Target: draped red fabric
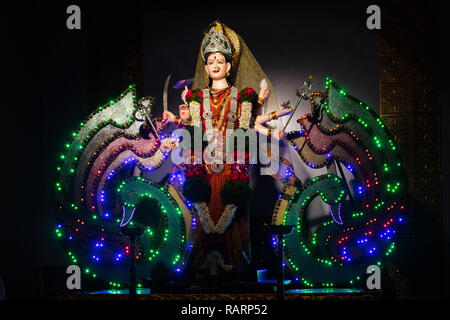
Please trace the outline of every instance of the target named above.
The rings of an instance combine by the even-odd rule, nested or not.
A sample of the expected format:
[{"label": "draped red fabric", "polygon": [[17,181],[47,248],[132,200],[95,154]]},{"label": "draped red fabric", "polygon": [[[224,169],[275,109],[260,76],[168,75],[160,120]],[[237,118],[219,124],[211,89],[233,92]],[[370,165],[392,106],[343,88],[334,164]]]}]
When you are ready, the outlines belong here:
[{"label": "draped red fabric", "polygon": [[[222,255],[226,264],[230,264],[235,268],[241,268],[248,264],[248,260],[244,258],[243,253],[250,259],[250,251],[248,213],[248,208],[239,208],[229,226],[223,234],[214,234],[206,235],[197,214],[195,216],[197,222],[195,228],[191,232],[194,245],[193,252],[194,258],[193,267],[196,268],[201,262],[201,256],[209,249],[218,250]],[[231,170],[231,164],[224,164],[224,170],[219,173],[213,173],[208,175],[208,180],[211,186],[211,199],[208,205],[211,218],[214,224],[217,224],[224,211],[225,207],[221,201],[220,192],[225,183],[230,180]],[[220,130],[225,139],[227,121],[227,116],[230,110],[231,92],[230,88],[225,89],[211,94],[210,101],[214,128]],[[239,117],[242,105],[238,102],[238,109],[237,116]],[[203,114],[203,102],[200,107],[200,114]],[[234,130],[239,127],[238,121],[235,122]],[[202,123],[203,130],[205,131],[205,122],[203,118]],[[205,164],[208,172],[210,172],[208,165]]]}]

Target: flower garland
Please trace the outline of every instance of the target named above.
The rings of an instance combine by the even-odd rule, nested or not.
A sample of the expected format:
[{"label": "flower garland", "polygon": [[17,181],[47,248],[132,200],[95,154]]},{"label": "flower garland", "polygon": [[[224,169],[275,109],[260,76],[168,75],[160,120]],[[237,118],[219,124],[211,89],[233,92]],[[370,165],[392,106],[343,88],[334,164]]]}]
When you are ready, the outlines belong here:
[{"label": "flower garland", "polygon": [[[239,120],[239,127],[243,129],[249,129],[252,112],[252,104],[257,100],[257,95],[254,89],[248,87],[241,90],[238,94],[238,100],[242,103],[241,114]],[[189,105],[192,122],[192,125],[197,126],[201,126],[201,121],[200,106],[203,101],[203,94],[202,90],[198,89],[190,89],[186,95],[186,101]]]},{"label": "flower garland", "polygon": [[256,100],[257,99],[257,95],[254,89],[248,87],[241,90],[239,96],[239,101],[240,101],[242,105],[241,109],[241,113],[239,121],[239,127],[243,129],[249,129],[251,117],[252,105]]},{"label": "flower garland", "polygon": [[186,102],[188,103],[193,126],[201,126],[200,104],[203,102],[203,94],[202,90],[198,89],[190,89],[187,93],[185,99],[186,97]]},{"label": "flower garland", "polygon": [[249,129],[251,116],[252,107],[252,103],[248,101],[244,101],[242,104],[241,110],[241,114],[239,120],[239,127],[243,129]]},{"label": "flower garland", "polygon": [[200,105],[198,102],[194,101],[192,102],[190,102],[189,105],[190,113],[192,121],[192,125],[195,126],[200,127],[201,125]]},{"label": "flower garland", "polygon": [[237,208],[234,204],[229,204],[225,207],[224,211],[216,225],[215,226],[210,216],[209,209],[205,202],[194,203],[197,210],[199,218],[206,233],[208,234],[212,233],[216,233],[223,234],[224,232],[230,224],[233,218]]}]

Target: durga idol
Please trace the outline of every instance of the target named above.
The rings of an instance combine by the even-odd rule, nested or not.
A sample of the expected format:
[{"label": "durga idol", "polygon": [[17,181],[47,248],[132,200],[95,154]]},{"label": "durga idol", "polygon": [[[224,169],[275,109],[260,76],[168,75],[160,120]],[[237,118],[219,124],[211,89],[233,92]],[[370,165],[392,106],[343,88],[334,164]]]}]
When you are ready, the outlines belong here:
[{"label": "durga idol", "polygon": [[[179,106],[179,117],[168,111],[164,112],[163,117],[165,121],[177,123],[181,127],[189,128],[198,127],[206,134],[208,143],[226,140],[227,131],[240,129],[245,130],[253,130],[279,140],[284,136],[284,132],[268,128],[263,124],[292,112],[292,108],[283,109],[264,115],[258,115],[269,98],[271,87],[265,79],[265,75],[240,36],[221,22],[215,20],[205,31],[201,45],[193,87],[198,89],[190,89],[186,87],[181,96],[184,103]],[[251,257],[249,231],[249,217],[248,208],[250,195],[249,178],[250,163],[227,163],[223,152],[217,152],[215,156],[224,157],[219,163],[203,161],[199,164],[183,164],[184,175],[186,179],[183,186],[183,196],[194,205],[195,209],[191,231],[193,246],[189,265],[192,270],[208,269],[212,274],[217,274],[222,269],[240,269],[249,265]],[[258,82],[262,84],[258,94],[249,85],[255,86]],[[249,82],[248,87],[240,90],[235,85]],[[191,151],[192,159],[196,155]]]}]

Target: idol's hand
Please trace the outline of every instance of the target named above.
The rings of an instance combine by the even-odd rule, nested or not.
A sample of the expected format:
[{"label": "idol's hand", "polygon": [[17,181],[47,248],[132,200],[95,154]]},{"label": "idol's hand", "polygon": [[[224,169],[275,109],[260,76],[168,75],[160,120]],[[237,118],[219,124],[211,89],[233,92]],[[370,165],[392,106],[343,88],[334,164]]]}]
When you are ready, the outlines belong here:
[{"label": "idol's hand", "polygon": [[181,99],[183,100],[184,104],[187,104],[186,99],[186,97],[185,99],[187,93],[189,90],[187,86],[185,84],[185,88],[181,94]]},{"label": "idol's hand", "polygon": [[172,112],[168,111],[164,111],[163,116],[163,120],[167,122],[174,122],[175,118],[175,116]]},{"label": "idol's hand", "polygon": [[286,133],[282,130],[275,130],[272,133],[272,135],[275,139],[280,140],[284,138],[282,137],[284,137]]},{"label": "idol's hand", "polygon": [[294,109],[292,107],[288,107],[278,111],[277,111],[276,115],[278,117],[276,118],[281,117],[288,115],[293,112]]},{"label": "idol's hand", "polygon": [[284,131],[276,129],[274,130],[267,128],[258,123],[255,123],[254,129],[255,131],[265,135],[268,136],[272,137],[278,140],[279,140],[283,139],[286,133]]},{"label": "idol's hand", "polygon": [[258,98],[262,99],[263,100],[267,99],[270,93],[270,89],[268,88],[261,88],[259,94],[258,93]]},{"label": "idol's hand", "polygon": [[185,123],[189,122],[190,118],[191,118],[190,111],[189,107],[185,104],[183,104],[179,106],[179,111],[180,117],[183,123]]},{"label": "idol's hand", "polygon": [[276,111],[274,111],[268,114],[262,115],[257,116],[255,120],[255,124],[263,124],[267,122],[287,115],[293,112],[293,108],[291,107],[283,109]]},{"label": "idol's hand", "polygon": [[165,153],[167,153],[171,151],[172,149],[178,145],[177,141],[175,139],[167,138],[163,140],[162,139],[161,147],[160,145],[160,150]]}]

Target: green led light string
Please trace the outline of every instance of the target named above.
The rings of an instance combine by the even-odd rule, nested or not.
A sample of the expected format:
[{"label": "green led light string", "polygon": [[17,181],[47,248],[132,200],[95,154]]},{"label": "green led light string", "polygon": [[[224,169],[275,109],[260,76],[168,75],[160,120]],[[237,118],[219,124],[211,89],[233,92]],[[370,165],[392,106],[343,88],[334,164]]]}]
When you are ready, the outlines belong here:
[{"label": "green led light string", "polygon": [[177,203],[166,189],[158,186],[152,182],[141,177],[135,177],[122,182],[117,191],[120,195],[123,204],[128,212],[128,218],[131,214],[132,210],[140,197],[148,197],[157,201],[163,214],[167,217],[167,224],[164,230],[162,245],[158,247],[151,246],[142,248],[146,254],[146,261],[150,266],[160,261],[165,263],[170,270],[179,267],[180,271],[184,267],[184,263],[186,256],[186,229],[183,215]]},{"label": "green led light string", "polygon": [[77,131],[73,131],[71,135],[71,141],[64,144],[64,151],[59,157],[60,162],[57,167],[57,173],[55,186],[56,188],[56,197],[62,204],[65,199],[73,196],[74,179],[77,172],[78,162],[85,148],[96,134],[104,127],[110,124],[119,129],[126,129],[135,121],[134,116],[137,106],[135,86],[130,84],[129,88],[122,93],[119,98],[110,101],[105,105],[98,107],[97,111],[90,115],[86,121],[80,123],[80,127]]},{"label": "green led light string", "polygon": [[[373,175],[371,180],[362,181],[363,184],[370,185],[364,196],[358,197],[353,205],[347,201],[341,201],[339,207],[332,203],[330,207],[335,213],[338,209],[343,222],[342,226],[329,218],[324,220],[311,235],[304,231],[309,227],[304,218],[309,204],[313,198],[320,196],[324,202],[329,203],[330,199],[329,188],[333,186],[334,176],[324,176],[316,178],[302,188],[296,187],[294,196],[291,186],[283,189],[274,212],[274,223],[279,223],[282,216],[282,224],[296,224],[295,235],[288,235],[284,241],[286,262],[293,275],[301,280],[306,287],[330,287],[338,285],[356,286],[369,263],[380,265],[383,257],[389,256],[395,248],[395,240],[379,243],[373,240],[384,254],[377,254],[372,257],[353,258],[343,261],[339,260],[339,251],[347,245],[361,237],[372,237],[372,230],[389,230],[390,226],[396,224],[395,217],[404,209],[403,198],[407,183],[396,146],[381,119],[364,103],[350,96],[334,82],[327,78],[326,83],[326,91],[321,102],[323,106],[323,116],[317,126],[321,133],[329,136],[330,143],[324,147],[319,148],[313,144],[314,138],[306,135],[293,135],[290,140],[304,162],[313,168],[323,167],[331,160],[335,159],[349,165],[355,178],[359,181]],[[366,159],[357,159],[354,151],[345,140],[332,140],[341,132],[346,133],[367,155]],[[306,115],[298,120],[307,129],[309,124]],[[283,211],[282,203],[288,201],[288,209]],[[304,149],[300,148],[306,137],[307,143]],[[390,240],[390,234],[384,237]]]},{"label": "green led light string", "polygon": [[[118,288],[123,285],[116,279],[126,279],[127,250],[128,240],[120,234],[119,226],[120,222],[114,216],[121,213],[110,213],[111,217],[109,221],[103,219],[99,210],[102,206],[95,204],[95,210],[86,207],[85,195],[86,185],[89,173],[96,159],[110,143],[121,137],[135,139],[140,137],[139,128],[143,122],[135,117],[138,105],[134,85],[130,85],[119,97],[100,107],[84,121],[76,131],[72,132],[70,139],[64,146],[63,151],[59,156],[56,172],[54,203],[56,221],[55,238],[59,240],[66,252],[70,262],[81,267],[85,275],[98,280],[98,274],[101,273],[101,279],[108,282],[106,274],[113,275],[114,280],[108,281],[112,288]],[[138,241],[138,264],[144,260],[144,254],[147,261],[142,269],[146,276],[149,272],[148,266],[161,260],[159,256],[161,251],[166,252],[163,256],[170,269],[181,267],[184,261],[184,251],[185,233],[179,239],[175,238],[176,230],[172,237],[165,231],[170,229],[166,227],[161,229],[164,235],[157,230],[146,229],[144,236]],[[171,226],[178,230],[184,230],[184,220],[180,225],[174,226],[175,221],[171,219]],[[176,244],[177,250],[169,246],[169,251],[162,249],[174,240]],[[178,209],[171,208],[170,215],[178,214]],[[124,177],[122,173],[118,172],[116,180]],[[168,197],[168,193],[161,192],[158,196]],[[122,255],[117,263],[114,258],[118,255]],[[117,156],[115,152],[107,160]],[[115,168],[119,172],[123,166]],[[115,195],[107,194],[109,198]],[[170,250],[175,250],[171,255]]]}]

